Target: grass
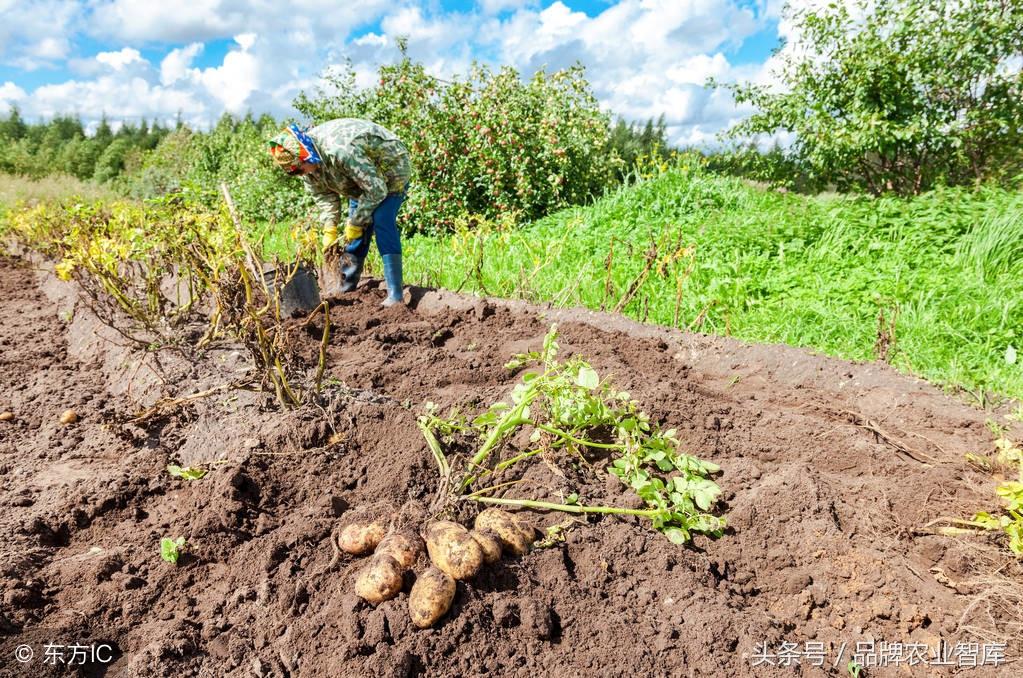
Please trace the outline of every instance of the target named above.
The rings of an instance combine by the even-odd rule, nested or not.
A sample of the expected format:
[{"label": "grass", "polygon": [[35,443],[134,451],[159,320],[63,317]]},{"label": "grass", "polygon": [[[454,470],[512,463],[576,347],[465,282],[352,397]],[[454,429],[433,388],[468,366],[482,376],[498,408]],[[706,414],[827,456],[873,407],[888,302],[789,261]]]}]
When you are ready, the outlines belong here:
[{"label": "grass", "polygon": [[[1023,193],[991,188],[974,190],[942,189],[911,199],[832,196],[809,197],[763,190],[745,182],[681,165],[610,194],[590,206],[567,209],[516,230],[489,226],[445,236],[415,235],[404,240],[406,282],[555,304],[618,311],[640,320],[753,341],[786,343],[853,360],[886,359],[899,369],[971,393],[982,406],[994,395],[1023,398]],[[103,188],[64,177],[35,181],[0,175],[0,213],[5,204],[78,194],[87,197],[108,197]],[[259,232],[269,250],[294,256],[290,224],[264,225]],[[366,272],[380,271],[374,252]]]},{"label": "grass", "polygon": [[86,182],[69,175],[49,175],[39,179],[33,179],[21,176],[0,173],[0,210],[24,202],[28,203],[55,200],[76,196],[89,200],[106,199],[111,200],[117,197],[114,192],[102,185],[91,182]]},{"label": "grass", "polygon": [[[442,237],[416,236],[405,240],[406,282],[597,309],[616,310],[642,320],[759,342],[782,342],[854,360],[872,360],[885,353],[894,366],[944,385],[965,388],[984,405],[992,393],[1021,399],[1023,389],[1023,194],[996,189],[940,190],[912,199],[829,196],[811,198],[762,190],[740,181],[681,166],[610,195],[587,207],[567,209],[519,230],[484,229]],[[888,328],[894,316],[894,345],[879,340],[879,328]]]}]

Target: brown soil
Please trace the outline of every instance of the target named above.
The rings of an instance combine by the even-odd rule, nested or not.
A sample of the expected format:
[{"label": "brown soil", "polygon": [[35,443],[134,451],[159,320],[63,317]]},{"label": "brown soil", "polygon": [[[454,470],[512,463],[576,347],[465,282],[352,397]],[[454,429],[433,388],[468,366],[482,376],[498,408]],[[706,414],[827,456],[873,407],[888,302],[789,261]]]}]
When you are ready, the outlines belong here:
[{"label": "brown soil", "polygon": [[[325,402],[281,413],[260,393],[221,393],[144,427],[109,425],[163,394],[186,394],[236,378],[246,365],[244,353],[228,347],[190,363],[167,353],[141,360],[76,304],[71,288],[10,259],[0,260],[0,409],[15,412],[14,422],[0,422],[0,675],[61,675],[57,670],[11,661],[14,645],[103,641],[116,648],[116,662],[84,670],[91,675],[130,676],[568,676],[842,675],[856,642],[1008,641],[1005,665],[965,671],[976,676],[1018,675],[1022,646],[1018,623],[1023,570],[994,536],[940,537],[920,529],[931,520],[994,508],[993,479],[963,462],[963,453],[991,451],[985,414],[880,363],[853,364],[782,346],[745,345],[728,339],[675,333],[597,314],[562,311],[418,291],[412,308],[379,309],[380,292],[369,285],[335,308]],[[502,368],[511,354],[536,347],[552,321],[559,321],[563,354],[579,353],[633,394],[656,419],[679,429],[687,449],[720,465],[730,530],[723,538],[676,547],[637,519],[595,518],[570,528],[565,542],[489,567],[471,582],[459,584],[453,611],[433,630],[416,631],[407,616],[407,591],[374,609],[354,597],[353,580],[361,560],[344,556],[332,569],[331,531],[362,511],[392,506],[407,520],[420,520],[437,484],[433,461],[414,422],[424,400],[473,412],[505,396],[517,377]],[[824,643],[826,667],[753,667],[758,644],[776,650],[783,641]],[[584,489],[588,496],[624,504],[636,499],[609,476]],[[167,463],[194,464],[226,460],[200,481],[170,478]],[[158,542],[164,536],[187,538],[187,553],[176,567],[160,560]],[[937,667],[868,670],[867,675],[933,675]],[[60,425],[59,415],[70,406],[81,416],[78,424]],[[562,521],[562,514],[533,516],[540,526]]]}]

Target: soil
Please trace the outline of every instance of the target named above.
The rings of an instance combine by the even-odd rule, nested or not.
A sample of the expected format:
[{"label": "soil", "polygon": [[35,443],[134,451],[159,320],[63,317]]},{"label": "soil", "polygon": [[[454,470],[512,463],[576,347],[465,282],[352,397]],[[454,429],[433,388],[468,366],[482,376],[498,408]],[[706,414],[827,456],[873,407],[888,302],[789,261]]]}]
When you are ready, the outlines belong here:
[{"label": "soil", "polygon": [[[0,675],[65,675],[42,661],[42,643],[109,645],[114,659],[77,668],[85,676],[652,676],[843,675],[858,642],[927,644],[1007,642],[1004,664],[973,669],[928,666],[868,667],[865,675],[1020,675],[1023,568],[995,535],[940,536],[923,527],[938,517],[964,517],[996,507],[993,476],[967,464],[963,454],[993,450],[986,413],[881,363],[850,363],[783,346],[749,345],[725,338],[673,332],[603,315],[414,290],[412,307],[378,308],[383,293],[370,283],[334,307],[324,401],[281,412],[264,394],[226,390],[143,424],[124,424],[125,418],[167,395],[185,395],[236,379],[248,366],[244,351],[228,345],[190,361],[168,353],[139,356],[91,316],[68,285],[16,258],[0,259],[0,409],[15,413],[0,426]],[[571,525],[563,542],[491,566],[458,587],[454,608],[435,629],[415,630],[407,614],[407,591],[374,609],[354,596],[353,580],[363,560],[345,556],[334,562],[331,532],[365,512],[394,509],[410,525],[424,518],[438,475],[415,420],[425,401],[474,413],[507,395],[517,376],[503,367],[512,354],[537,347],[553,321],[559,322],[563,355],[580,354],[638,399],[654,419],[677,428],[687,450],[720,465],[728,533],[676,547],[637,518],[594,518]],[[756,659],[764,645],[775,655],[786,644],[820,643],[825,660],[772,669]],[[638,501],[616,479],[600,472],[583,495],[622,504]],[[159,539],[181,536],[188,542],[177,566],[160,560]],[[210,475],[194,482],[173,478],[166,464],[209,465]],[[565,514],[531,514],[539,528],[562,522]],[[11,660],[20,643],[37,652],[29,664]],[[319,336],[313,327],[300,341],[312,355]],[[77,424],[58,423],[68,407],[80,415]]]}]

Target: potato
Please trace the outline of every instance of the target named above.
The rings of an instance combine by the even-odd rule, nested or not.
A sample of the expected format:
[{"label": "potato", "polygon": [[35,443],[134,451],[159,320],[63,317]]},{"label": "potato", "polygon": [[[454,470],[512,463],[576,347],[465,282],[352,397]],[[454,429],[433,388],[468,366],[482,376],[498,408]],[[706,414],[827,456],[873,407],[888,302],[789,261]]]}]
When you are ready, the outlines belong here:
[{"label": "potato", "polygon": [[371,522],[354,522],[344,527],[338,539],[338,546],[344,552],[355,555],[361,555],[374,551],[383,539],[386,533],[386,528],[383,520],[375,520]]},{"label": "potato", "polygon": [[402,588],[403,580],[403,571],[399,563],[390,555],[377,554],[372,557],[366,567],[361,570],[355,582],[355,590],[357,595],[373,605],[390,599],[396,596]]},{"label": "potato", "polygon": [[480,545],[483,556],[483,562],[486,564],[492,564],[498,561],[501,556],[501,542],[497,534],[491,530],[474,530],[469,532],[473,538]]},{"label": "potato", "polygon": [[62,414],[59,420],[61,424],[66,425],[76,423],[79,419],[79,417],[75,410],[71,409],[66,409]]},{"label": "potato", "polygon": [[423,550],[423,540],[413,532],[405,531],[389,533],[377,546],[375,553],[388,555],[394,558],[403,569],[411,568],[415,563]]},{"label": "potato", "polygon": [[6,422],[14,420],[15,416],[13,412],[7,411],[3,411],[5,412],[0,413],[0,421]]},{"label": "potato", "polygon": [[520,520],[510,513],[497,508],[488,508],[481,512],[476,519],[474,525],[477,531],[483,531],[490,530],[497,534],[503,547],[508,551],[517,556],[525,555],[529,550],[534,538],[534,531],[532,527]]},{"label": "potato", "polygon": [[438,521],[427,526],[425,538],[430,559],[437,567],[457,580],[469,579],[476,574],[482,565],[483,555],[480,545],[461,524],[449,521]]},{"label": "potato", "polygon": [[435,567],[430,567],[418,577],[412,588],[409,599],[409,611],[413,624],[419,628],[427,628],[435,624],[451,607],[456,590],[456,582],[450,575]]}]

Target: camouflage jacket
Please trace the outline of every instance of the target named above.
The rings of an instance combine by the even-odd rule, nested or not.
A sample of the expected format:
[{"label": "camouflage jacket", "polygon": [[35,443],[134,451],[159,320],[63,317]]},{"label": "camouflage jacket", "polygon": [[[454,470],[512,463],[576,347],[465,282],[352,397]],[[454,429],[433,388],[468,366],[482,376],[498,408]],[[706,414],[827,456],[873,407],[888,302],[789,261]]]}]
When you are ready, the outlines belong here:
[{"label": "camouflage jacket", "polygon": [[341,220],[341,215],[347,212],[347,205],[342,204],[341,197],[358,200],[358,206],[350,220],[355,226],[371,225],[373,212],[389,193],[403,192],[411,176],[411,166],[408,151],[398,137],[384,127],[366,120],[344,118],[332,120],[309,129],[307,133],[313,140],[322,159],[322,166],[303,178],[320,211],[320,221],[325,225],[337,225]]}]

